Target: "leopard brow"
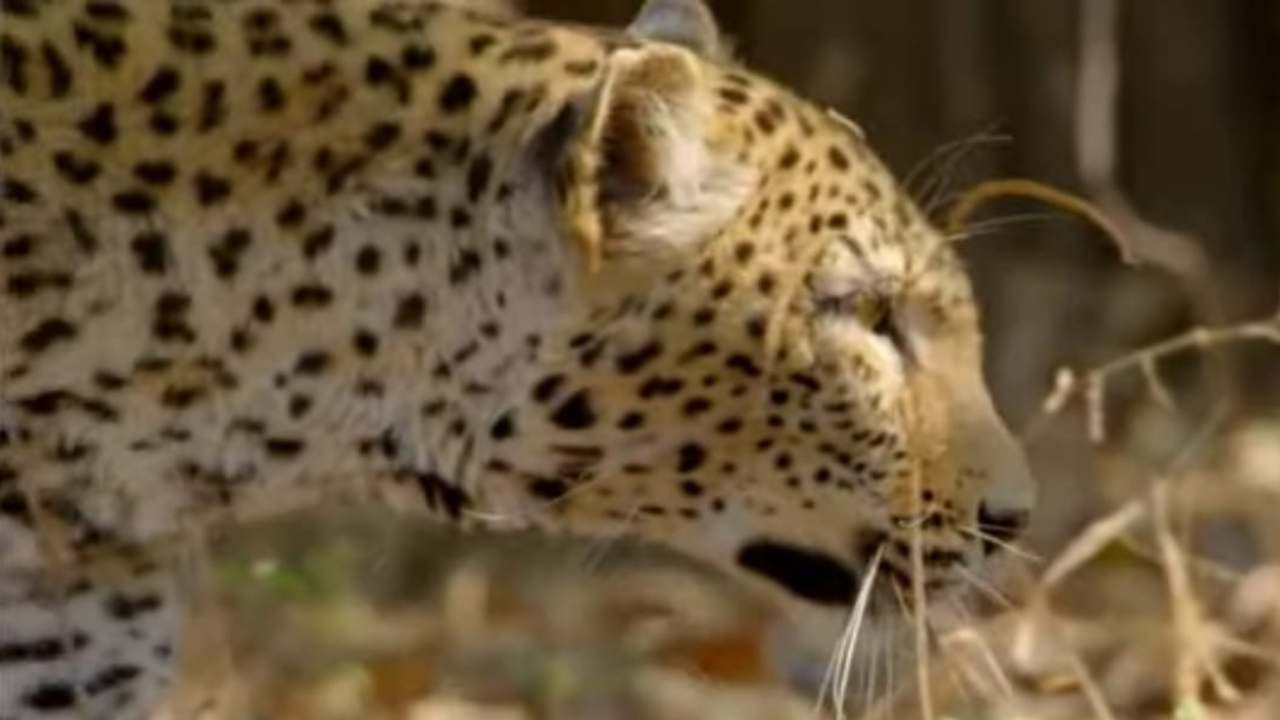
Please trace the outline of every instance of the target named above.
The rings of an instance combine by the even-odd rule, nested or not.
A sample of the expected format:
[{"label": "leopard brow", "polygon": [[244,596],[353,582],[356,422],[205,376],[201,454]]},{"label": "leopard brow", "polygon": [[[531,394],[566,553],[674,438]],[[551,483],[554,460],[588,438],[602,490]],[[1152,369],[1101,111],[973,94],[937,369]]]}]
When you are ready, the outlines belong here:
[{"label": "leopard brow", "polygon": [[[847,248],[865,271],[863,275],[856,279],[855,286],[851,292],[862,291],[872,291],[893,302],[901,293],[904,284],[900,282],[895,282],[890,275],[874,265],[859,246],[856,238],[847,234],[835,235],[835,239]],[[809,278],[809,287],[813,289],[812,278],[815,268],[809,268],[806,273]]]}]

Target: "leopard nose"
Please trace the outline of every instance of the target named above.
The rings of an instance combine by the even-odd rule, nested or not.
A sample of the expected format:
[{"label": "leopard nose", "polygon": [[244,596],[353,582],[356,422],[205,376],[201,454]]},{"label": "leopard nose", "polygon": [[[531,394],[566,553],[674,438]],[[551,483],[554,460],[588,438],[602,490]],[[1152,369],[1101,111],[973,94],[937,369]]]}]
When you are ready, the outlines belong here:
[{"label": "leopard nose", "polygon": [[984,451],[982,458],[983,482],[978,493],[976,518],[979,534],[983,539],[984,554],[990,555],[1001,546],[1014,542],[1025,532],[1032,515],[1036,493],[1035,481],[1022,448],[1001,424],[992,424],[983,435],[980,445]]},{"label": "leopard nose", "polygon": [[977,535],[981,538],[984,555],[991,555],[1002,547],[1007,547],[1023,535],[1031,518],[1035,495],[1034,481],[1019,450],[1016,455],[1005,455],[1006,462],[993,466],[993,476],[982,490],[976,513]]},{"label": "leopard nose", "polygon": [[1030,518],[1030,509],[994,508],[985,501],[979,505],[977,522],[984,555],[991,555],[1018,539],[1026,529]]}]

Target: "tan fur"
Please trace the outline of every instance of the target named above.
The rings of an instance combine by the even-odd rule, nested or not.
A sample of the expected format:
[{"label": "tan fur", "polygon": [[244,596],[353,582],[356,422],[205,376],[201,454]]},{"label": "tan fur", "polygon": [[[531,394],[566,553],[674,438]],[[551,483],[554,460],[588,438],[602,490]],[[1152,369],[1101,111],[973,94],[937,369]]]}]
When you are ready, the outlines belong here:
[{"label": "tan fur", "polygon": [[[625,35],[485,16],[427,3],[183,1],[75,3],[0,3],[0,37],[11,64],[0,75],[0,505],[0,573],[48,570],[34,533],[35,518],[53,515],[65,530],[69,559],[145,545],[212,516],[243,520],[331,497],[370,496],[467,526],[538,527],[601,538],[626,533],[668,545],[762,588],[819,644],[831,638],[876,552],[885,560],[871,612],[879,619],[898,611],[890,589],[906,587],[914,568],[903,548],[921,532],[930,590],[950,588],[987,565],[977,530],[1011,539],[1024,524],[1032,493],[1024,460],[994,411],[980,375],[980,334],[971,289],[958,260],[850,125],[706,48],[705,10],[680,0]],[[0,692],[0,716],[42,704],[108,713],[127,700],[138,710],[163,686],[176,614],[171,570],[160,562],[130,578],[126,603],[92,582],[60,609],[25,591],[0,606],[1,644],[50,642],[65,619],[93,636],[71,664],[23,662]]]}]

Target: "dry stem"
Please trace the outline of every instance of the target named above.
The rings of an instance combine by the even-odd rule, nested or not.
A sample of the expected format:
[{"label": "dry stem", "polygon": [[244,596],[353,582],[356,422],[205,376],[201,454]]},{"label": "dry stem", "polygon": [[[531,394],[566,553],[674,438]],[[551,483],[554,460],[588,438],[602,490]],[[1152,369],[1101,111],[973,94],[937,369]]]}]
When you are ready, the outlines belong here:
[{"label": "dry stem", "polygon": [[918,690],[922,717],[926,720],[934,720],[933,701],[929,680],[929,652],[926,620],[927,596],[924,582],[925,574],[923,558],[923,539],[922,524],[918,519],[923,518],[921,478],[921,474],[917,472],[912,474],[913,515],[917,520],[913,525],[911,546],[913,614]]},{"label": "dry stem", "polygon": [[1224,344],[1248,341],[1263,341],[1280,346],[1280,311],[1271,317],[1220,327],[1195,327],[1181,334],[1134,351],[1097,366],[1081,374],[1064,368],[1056,376],[1054,389],[1042,404],[1040,413],[1030,422],[1022,434],[1024,442],[1030,442],[1046,425],[1048,420],[1060,413],[1073,397],[1084,394],[1090,439],[1096,443],[1105,441],[1105,417],[1104,400],[1106,384],[1112,375],[1135,369],[1141,370],[1152,396],[1164,405],[1172,403],[1172,392],[1159,378],[1158,363],[1171,356],[1189,350],[1205,351]]},{"label": "dry stem", "polygon": [[1218,696],[1230,703],[1239,701],[1242,695],[1229,680],[1212,650],[1215,640],[1193,588],[1188,568],[1187,557],[1174,537],[1169,520],[1168,482],[1158,482],[1153,485],[1151,496],[1156,537],[1162,555],[1166,578],[1172,603],[1174,626],[1179,638],[1177,660],[1175,664],[1174,687],[1181,707],[1197,707],[1200,701],[1199,690],[1202,674],[1207,674]]},{"label": "dry stem", "polygon": [[1022,178],[1005,178],[982,182],[962,194],[948,212],[944,224],[944,229],[949,235],[961,233],[977,208],[993,199],[1004,197],[1022,197],[1038,200],[1050,205],[1082,216],[1101,229],[1115,244],[1125,264],[1136,264],[1136,258],[1125,236],[1115,224],[1093,204],[1077,196],[1036,181]]}]

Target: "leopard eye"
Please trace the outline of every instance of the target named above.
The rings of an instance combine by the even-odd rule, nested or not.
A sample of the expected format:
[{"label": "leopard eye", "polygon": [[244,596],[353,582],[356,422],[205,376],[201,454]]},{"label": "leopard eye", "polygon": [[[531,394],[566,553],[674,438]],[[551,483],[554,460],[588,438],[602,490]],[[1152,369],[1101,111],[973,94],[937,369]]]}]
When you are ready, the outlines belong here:
[{"label": "leopard eye", "polygon": [[862,302],[864,306],[859,312],[859,317],[863,324],[875,334],[895,339],[896,332],[891,304],[885,296],[876,295]]},{"label": "leopard eye", "polygon": [[904,354],[909,354],[906,340],[898,325],[891,298],[882,293],[860,290],[843,294],[820,297],[817,302],[818,314],[856,321],[866,330],[891,342],[896,349]]},{"label": "leopard eye", "polygon": [[890,303],[887,297],[879,293],[859,290],[843,294],[820,297],[817,303],[817,309],[820,314],[832,315],[840,318],[857,320],[862,326],[874,333],[884,335],[888,334],[892,328],[892,315]]}]

